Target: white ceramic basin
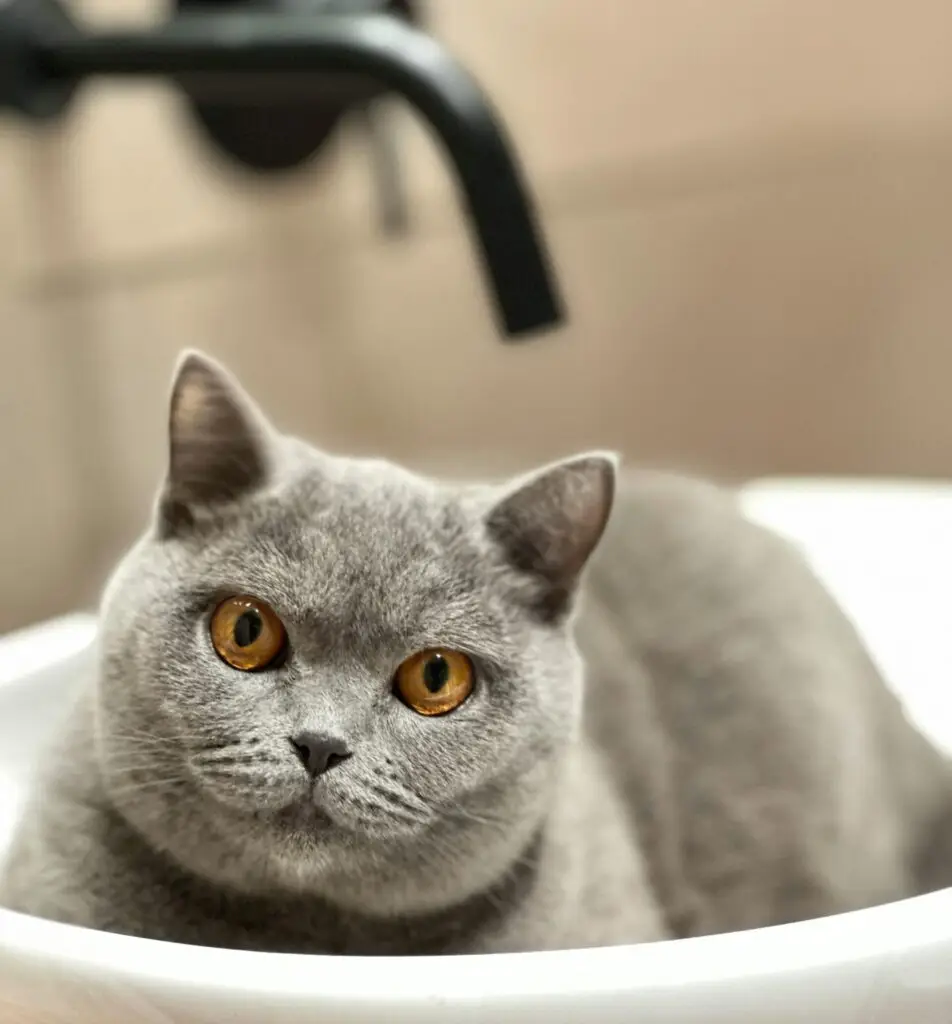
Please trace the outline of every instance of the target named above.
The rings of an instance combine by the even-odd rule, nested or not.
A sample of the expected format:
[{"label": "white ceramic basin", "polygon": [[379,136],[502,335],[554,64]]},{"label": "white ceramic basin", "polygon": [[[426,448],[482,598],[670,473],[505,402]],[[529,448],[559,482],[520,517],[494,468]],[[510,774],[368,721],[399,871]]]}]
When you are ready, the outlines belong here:
[{"label": "white ceramic basin", "polygon": [[[952,1020],[952,889],[931,896],[848,915],[754,932],[637,947],[473,958],[370,960],[241,953],[149,942],[71,928],[0,911],[0,1024],[112,1024],[116,1022],[384,1024],[486,1022],[497,1024],[720,1024],[808,1022],[819,1024],[950,1024]],[[952,749],[949,611],[952,582],[952,487],[800,480],[767,482],[748,489],[748,512],[799,541],[856,621],[891,682],[905,698],[911,713],[937,740]],[[93,621],[75,616],[0,641],[0,846],[9,835],[29,760],[52,723],[68,680],[90,659]]]}]

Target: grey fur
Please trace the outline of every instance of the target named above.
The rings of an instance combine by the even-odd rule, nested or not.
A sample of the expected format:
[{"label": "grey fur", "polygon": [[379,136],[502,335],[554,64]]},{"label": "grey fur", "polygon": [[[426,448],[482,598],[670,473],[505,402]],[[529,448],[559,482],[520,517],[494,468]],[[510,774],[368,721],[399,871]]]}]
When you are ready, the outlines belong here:
[{"label": "grey fur", "polygon": [[[570,460],[502,487],[438,484],[386,463],[334,458],[274,432],[219,367],[194,354],[182,361],[173,395],[170,468],[151,528],[118,567],[103,598],[99,675],[82,684],[67,727],[45,761],[0,884],[0,902],[32,914],[131,934],[228,947],[363,954],[519,950],[617,943],[758,926],[845,910],[907,896],[941,880],[916,872],[934,822],[946,813],[949,773],[945,760],[908,724],[845,618],[788,544],[742,518],[730,493],[683,477],[634,473],[621,476],[611,524],[598,544],[613,501],[615,462],[598,453]],[[241,674],[217,659],[208,639],[208,616],[222,596],[250,592],[272,603],[289,629],[290,657],[274,670]],[[467,651],[479,665],[479,684],[464,706],[441,718],[420,717],[392,696],[395,665],[415,650],[436,645]],[[287,738],[306,727],[345,739],[354,755],[312,787]],[[595,545],[578,614],[573,609],[576,584]]]}]

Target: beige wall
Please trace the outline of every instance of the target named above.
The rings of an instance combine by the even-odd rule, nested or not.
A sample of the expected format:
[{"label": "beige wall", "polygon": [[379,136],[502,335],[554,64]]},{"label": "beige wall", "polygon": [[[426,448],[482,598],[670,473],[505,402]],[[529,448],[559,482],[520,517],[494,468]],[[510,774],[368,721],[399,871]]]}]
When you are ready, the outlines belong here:
[{"label": "beige wall", "polygon": [[[251,181],[222,166],[189,131],[173,94],[152,85],[90,87],[61,130],[44,136],[8,122],[0,126],[0,478],[0,629],[69,607],[92,593],[103,567],[141,522],[162,461],[162,405],[175,352],[196,345],[226,359],[286,427],[335,446],[422,461],[527,461],[592,444],[619,446],[633,459],[683,462],[741,475],[780,471],[951,474],[952,466],[952,7],[947,0],[725,0],[430,0],[433,30],[470,64],[505,113],[541,202],[572,313],[569,328],[521,349],[497,342],[470,248],[441,162],[421,128],[400,114],[415,224],[410,238],[384,242],[377,232],[365,149],[357,136],[346,138],[331,161],[282,186]],[[147,14],[148,0],[85,0],[90,17]]]}]

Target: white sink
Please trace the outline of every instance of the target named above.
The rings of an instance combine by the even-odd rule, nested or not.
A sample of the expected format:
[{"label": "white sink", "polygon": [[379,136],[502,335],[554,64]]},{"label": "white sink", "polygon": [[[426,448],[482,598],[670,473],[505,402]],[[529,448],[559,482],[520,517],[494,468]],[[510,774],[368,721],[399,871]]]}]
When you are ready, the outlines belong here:
[{"label": "white sink", "polygon": [[[0,911],[0,1024],[150,1022],[311,1024],[446,1024],[454,1021],[505,1024],[790,1024],[809,1021],[818,1024],[949,1024],[952,1019],[952,889],[937,894],[859,913],[748,933],[627,948],[472,958],[370,960],[240,953],[157,943],[71,928]],[[952,488],[910,484],[794,480],[768,481],[747,489],[748,513],[798,541],[852,616],[891,683],[904,698],[912,716],[939,742],[952,750],[950,594],[952,575]],[[91,662],[95,628],[91,619],[73,616],[0,641],[0,847],[7,839],[33,752],[48,732],[71,680]]]}]

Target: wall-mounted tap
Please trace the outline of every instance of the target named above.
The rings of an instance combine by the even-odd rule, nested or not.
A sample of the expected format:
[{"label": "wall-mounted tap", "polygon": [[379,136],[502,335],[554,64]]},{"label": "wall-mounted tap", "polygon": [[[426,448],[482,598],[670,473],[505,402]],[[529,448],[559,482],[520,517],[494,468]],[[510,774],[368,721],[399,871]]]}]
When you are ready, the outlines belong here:
[{"label": "wall-mounted tap", "polygon": [[531,198],[501,121],[476,82],[436,41],[403,20],[386,14],[280,13],[249,8],[180,13],[162,26],[135,31],[87,31],[76,24],[57,0],[0,0],[0,106],[35,120],[61,115],[76,87],[89,76],[163,76],[180,82],[192,97],[218,88],[235,96],[264,81],[291,90],[305,77],[314,74],[358,77],[401,94],[428,121],[443,144],[455,170],[504,333],[515,338],[558,323],[562,317],[561,302]]}]

